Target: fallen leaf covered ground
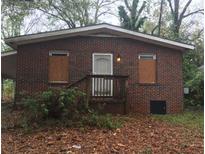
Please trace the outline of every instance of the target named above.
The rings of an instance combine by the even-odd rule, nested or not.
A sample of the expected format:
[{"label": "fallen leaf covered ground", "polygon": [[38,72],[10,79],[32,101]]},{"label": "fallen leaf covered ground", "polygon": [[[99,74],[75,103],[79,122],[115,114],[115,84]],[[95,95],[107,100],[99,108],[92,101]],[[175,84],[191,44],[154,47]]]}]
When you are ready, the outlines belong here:
[{"label": "fallen leaf covered ground", "polygon": [[47,153],[51,154],[62,153],[107,153],[152,153],[156,154],[177,153],[189,153],[198,154],[203,153],[203,134],[196,130],[186,128],[182,126],[173,125],[169,123],[154,119],[152,117],[143,115],[136,115],[134,116],[126,117],[126,121],[122,127],[118,129],[114,130],[110,130],[93,128],[89,127],[85,128],[57,128],[37,129],[31,132],[32,133],[25,134],[22,129],[18,128],[14,129],[7,129],[2,131],[2,153],[12,153],[16,154],[23,153],[35,153],[42,154]]}]

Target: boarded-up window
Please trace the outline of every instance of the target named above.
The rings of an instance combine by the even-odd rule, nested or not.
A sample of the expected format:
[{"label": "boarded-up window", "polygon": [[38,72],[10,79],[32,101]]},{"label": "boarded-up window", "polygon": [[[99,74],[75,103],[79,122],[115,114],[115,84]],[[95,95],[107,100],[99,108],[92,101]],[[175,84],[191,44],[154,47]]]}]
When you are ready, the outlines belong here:
[{"label": "boarded-up window", "polygon": [[48,76],[49,82],[56,83],[66,83],[68,82],[69,74],[69,64],[68,53],[62,52],[50,52],[49,55],[49,74]]},{"label": "boarded-up window", "polygon": [[139,83],[156,83],[156,55],[150,54],[140,54],[139,57]]}]

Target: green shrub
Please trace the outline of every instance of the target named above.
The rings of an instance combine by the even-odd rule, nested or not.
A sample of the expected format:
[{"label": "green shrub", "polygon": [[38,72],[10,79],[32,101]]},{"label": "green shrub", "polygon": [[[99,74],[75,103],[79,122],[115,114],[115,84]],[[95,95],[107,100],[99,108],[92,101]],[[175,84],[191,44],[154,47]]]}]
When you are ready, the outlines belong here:
[{"label": "green shrub", "polygon": [[3,85],[2,89],[3,87],[2,91],[3,89],[2,97],[5,102],[10,102],[14,100],[15,85],[13,81],[9,79],[7,79],[3,81]]},{"label": "green shrub", "polygon": [[25,107],[25,113],[24,117],[26,117],[29,124],[24,123],[24,126],[28,126],[30,124],[35,123],[52,126],[64,126],[68,127],[72,126],[77,127],[82,127],[85,125],[94,126],[100,128],[114,129],[120,127],[122,123],[118,120],[114,119],[110,114],[103,115],[92,111],[88,106],[87,102],[85,100],[85,94],[78,89],[74,88],[75,89],[50,89],[38,94],[31,96],[26,95],[23,100]]},{"label": "green shrub", "polygon": [[202,64],[197,64],[199,58],[199,56],[197,59],[197,55],[195,51],[191,52],[190,52],[184,55],[183,60],[183,74],[184,86],[189,88],[190,91],[188,95],[187,93],[184,98],[185,98],[185,107],[196,107],[198,108],[203,107],[204,103],[204,78],[203,73],[198,67]]},{"label": "green shrub", "polygon": [[80,91],[76,89],[50,89],[46,91],[45,91],[40,94],[37,94],[33,96],[28,96],[24,97],[23,101],[25,105],[27,116],[28,116],[30,120],[38,120],[42,119],[55,118],[59,119],[63,117],[67,116],[67,118],[73,119],[75,115],[76,116],[77,116],[79,111],[85,111],[86,109],[86,105],[81,105],[85,103],[84,99],[85,94]]},{"label": "green shrub", "polygon": [[185,103],[185,107],[191,107],[200,108],[204,106],[204,78],[202,72],[198,71],[199,72],[196,72],[194,77],[190,80],[186,82],[185,86],[190,88],[190,93],[184,96],[186,97],[184,97]]},{"label": "green shrub", "polygon": [[31,120],[35,120],[39,118],[39,112],[37,100],[33,98],[29,97],[26,97],[28,98],[23,99],[23,101],[25,105],[26,108],[25,113],[26,115],[24,116],[28,118],[27,119]]},{"label": "green shrub", "polygon": [[121,127],[122,125],[122,121],[118,120],[120,119],[116,120],[109,114],[104,115],[100,115],[96,113],[92,113],[84,119],[84,123],[86,123],[91,126],[95,126],[99,128],[115,129]]}]

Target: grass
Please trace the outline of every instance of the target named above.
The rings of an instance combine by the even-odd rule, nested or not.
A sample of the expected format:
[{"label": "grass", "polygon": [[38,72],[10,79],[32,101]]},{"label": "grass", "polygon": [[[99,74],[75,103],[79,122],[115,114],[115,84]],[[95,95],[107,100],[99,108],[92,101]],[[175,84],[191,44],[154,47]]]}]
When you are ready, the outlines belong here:
[{"label": "grass", "polygon": [[23,132],[27,134],[36,131],[44,129],[54,128],[58,127],[59,128],[79,128],[79,130],[83,132],[86,128],[90,127],[102,129],[113,130],[117,129],[122,127],[125,121],[125,119],[121,117],[110,115],[112,114],[103,114],[93,113],[91,114],[83,115],[82,118],[76,119],[69,119],[68,117],[64,117],[59,119],[53,118],[41,119],[40,120],[35,122],[33,120],[32,123],[26,119],[27,118],[20,120],[22,121],[21,128],[23,128]]},{"label": "grass", "polygon": [[160,120],[161,120],[174,124],[178,125],[182,125],[189,128],[193,129],[197,129],[201,132],[203,133],[204,127],[203,128],[204,124],[204,119],[203,112],[199,111],[186,111],[184,112],[179,114],[175,114],[159,115],[153,115],[153,118]]}]

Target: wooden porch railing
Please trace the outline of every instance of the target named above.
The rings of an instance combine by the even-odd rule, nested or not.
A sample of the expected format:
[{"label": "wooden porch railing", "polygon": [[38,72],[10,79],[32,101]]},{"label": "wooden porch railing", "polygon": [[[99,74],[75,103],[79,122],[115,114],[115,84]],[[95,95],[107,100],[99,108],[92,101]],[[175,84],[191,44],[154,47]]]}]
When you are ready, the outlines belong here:
[{"label": "wooden porch railing", "polygon": [[126,87],[127,83],[126,83],[128,76],[118,75],[86,75],[86,76],[79,80],[73,83],[66,88],[71,88],[76,87],[86,93],[87,99],[88,102],[97,101],[109,101],[122,102],[126,101]]}]

